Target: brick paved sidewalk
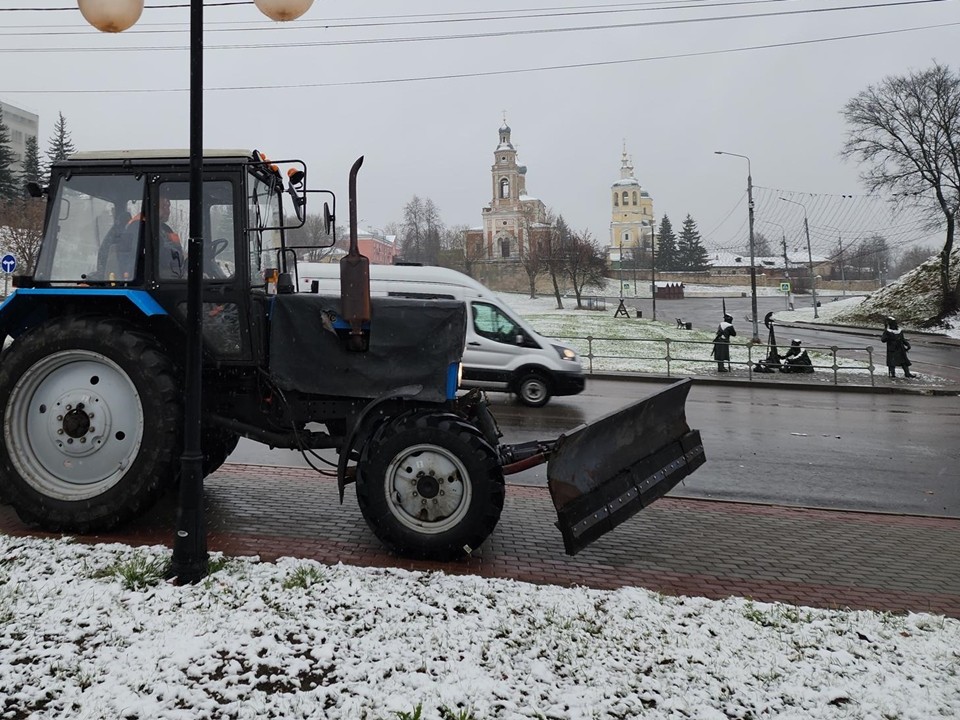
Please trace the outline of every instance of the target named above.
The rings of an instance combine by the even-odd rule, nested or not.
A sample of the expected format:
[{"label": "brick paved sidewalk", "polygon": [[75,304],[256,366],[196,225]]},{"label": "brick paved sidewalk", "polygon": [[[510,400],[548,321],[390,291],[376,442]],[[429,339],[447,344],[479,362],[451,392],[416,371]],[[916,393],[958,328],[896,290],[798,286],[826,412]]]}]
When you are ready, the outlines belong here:
[{"label": "brick paved sidewalk", "polygon": [[[306,469],[227,464],[207,481],[209,548],[233,555],[259,555],[264,561],[287,555],[314,559],[323,563],[433,570],[544,583],[612,588],[630,584],[665,593],[723,598],[732,595],[818,607],[934,612],[960,618],[960,520],[815,510],[686,499],[665,498],[573,558],[564,554],[547,489],[508,485],[504,514],[493,536],[468,560],[443,564],[400,559],[385,551],[363,521],[350,486],[343,507],[338,504],[336,482]],[[173,499],[166,499],[146,517],[112,534],[78,537],[82,540],[143,544],[170,544],[174,517]],[[0,533],[29,534],[9,506],[0,506]]]}]

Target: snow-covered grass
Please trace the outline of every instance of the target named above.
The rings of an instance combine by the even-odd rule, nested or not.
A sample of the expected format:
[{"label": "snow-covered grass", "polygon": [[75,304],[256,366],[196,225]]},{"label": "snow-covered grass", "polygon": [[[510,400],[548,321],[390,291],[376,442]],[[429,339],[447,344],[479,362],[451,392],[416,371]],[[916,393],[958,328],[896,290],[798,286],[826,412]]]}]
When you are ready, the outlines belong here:
[{"label": "snow-covered grass", "polygon": [[925,720],[960,716],[960,621],[927,614],[894,615],[863,611],[832,611],[730,598],[723,601],[659,595],[639,588],[602,591],[388,569],[366,569],[284,558],[275,564],[215,557],[213,574],[196,586],[176,587],[159,579],[168,550],[0,536],[0,718],[41,720],[48,718],[173,720],[203,718],[325,718],[331,720],[423,720],[693,718],[708,720],[773,717],[785,719],[888,718]]},{"label": "snow-covered grass", "polygon": [[[575,298],[564,299],[564,310],[557,309],[553,296],[540,296],[533,299],[521,294],[496,293],[544,337],[559,339],[575,347],[581,355],[584,368],[591,371],[636,372],[685,376],[715,373],[716,365],[712,355],[714,331],[678,329],[674,324],[634,317],[629,322],[613,316],[613,307],[604,312],[576,309]],[[748,366],[762,360],[768,354],[766,345],[752,346],[747,338],[734,338],[731,347],[731,359],[734,372],[746,375]],[[840,374],[861,379],[869,377],[869,360],[865,351],[852,351],[836,359]],[[834,360],[830,349],[811,346],[809,352],[812,361],[821,371],[804,379],[814,382],[832,382],[833,372],[825,369],[833,366]]]}]

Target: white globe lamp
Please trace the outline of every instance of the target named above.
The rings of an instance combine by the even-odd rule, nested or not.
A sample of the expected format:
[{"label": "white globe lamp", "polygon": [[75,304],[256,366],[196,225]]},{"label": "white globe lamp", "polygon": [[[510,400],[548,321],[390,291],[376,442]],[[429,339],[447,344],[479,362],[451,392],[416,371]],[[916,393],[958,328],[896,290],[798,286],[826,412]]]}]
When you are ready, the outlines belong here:
[{"label": "white globe lamp", "polygon": [[314,0],[255,0],[255,4],[262,13],[273,20],[280,21],[289,21],[298,18],[306,12],[311,6]]},{"label": "white globe lamp", "polygon": [[100,31],[114,33],[121,32],[129,28],[138,21],[142,13],[144,5],[143,0],[78,0],[78,6],[81,13],[87,22]]}]

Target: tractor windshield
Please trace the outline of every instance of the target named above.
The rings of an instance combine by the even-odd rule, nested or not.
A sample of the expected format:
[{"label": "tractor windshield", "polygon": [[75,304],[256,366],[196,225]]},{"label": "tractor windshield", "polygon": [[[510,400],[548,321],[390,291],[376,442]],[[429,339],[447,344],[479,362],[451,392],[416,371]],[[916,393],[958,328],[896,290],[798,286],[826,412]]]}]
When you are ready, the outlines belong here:
[{"label": "tractor windshield", "polygon": [[264,176],[263,172],[251,171],[248,176],[247,194],[250,264],[250,278],[251,286],[265,286],[265,271],[280,267],[279,258],[282,247],[282,237],[280,228],[282,224],[282,212],[280,198],[282,187],[275,175]]},{"label": "tractor windshield", "polygon": [[145,178],[128,175],[74,175],[58,184],[35,273],[35,280],[54,282],[79,282],[102,281],[124,283],[135,279],[142,240],[140,223],[131,222],[139,216],[144,193]]}]

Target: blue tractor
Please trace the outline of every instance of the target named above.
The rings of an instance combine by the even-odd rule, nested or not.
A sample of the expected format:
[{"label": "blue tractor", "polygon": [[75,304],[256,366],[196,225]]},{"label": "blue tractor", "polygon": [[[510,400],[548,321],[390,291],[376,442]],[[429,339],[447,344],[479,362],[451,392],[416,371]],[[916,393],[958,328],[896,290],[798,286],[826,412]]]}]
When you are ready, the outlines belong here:
[{"label": "blue tractor", "polygon": [[[203,161],[202,206],[202,442],[204,475],[215,472],[244,436],[271,446],[334,454],[340,493],[352,482],[364,518],[383,543],[402,555],[438,559],[454,558],[479,547],[497,525],[505,497],[504,475],[547,461],[549,484],[566,550],[573,554],[669,490],[705,460],[699,433],[686,425],[684,406],[690,381],[682,381],[619,412],[554,439],[505,445],[481,391],[459,392],[457,381],[467,324],[463,302],[433,298],[370,297],[366,262],[356,249],[356,163],[350,175],[350,246],[338,297],[295,291],[297,254],[319,249],[297,246],[292,231],[306,222],[306,166],[301,161],[270,162],[260,152],[235,151],[208,152]],[[0,307],[0,419],[0,492],[27,524],[50,531],[99,532],[135,518],[177,481],[183,444],[184,354],[187,320],[187,220],[190,197],[188,156],[170,151],[79,153],[52,165],[49,187],[31,186],[31,193],[48,197],[43,237],[32,276],[15,277],[15,290]],[[337,207],[325,203],[322,224],[329,235]]]}]

